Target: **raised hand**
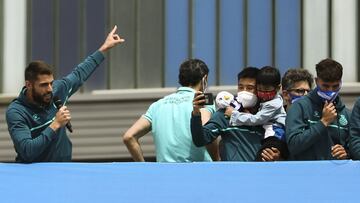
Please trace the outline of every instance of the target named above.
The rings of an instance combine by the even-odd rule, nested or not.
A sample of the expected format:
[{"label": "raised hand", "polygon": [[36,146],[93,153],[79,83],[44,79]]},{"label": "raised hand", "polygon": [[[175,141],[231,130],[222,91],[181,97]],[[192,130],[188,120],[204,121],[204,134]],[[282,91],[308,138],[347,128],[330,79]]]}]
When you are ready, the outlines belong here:
[{"label": "raised hand", "polygon": [[334,104],[332,103],[328,103],[326,100],[323,108],[321,122],[326,126],[327,126],[336,119],[337,115],[336,109]]},{"label": "raised hand", "polygon": [[204,95],[201,91],[197,91],[194,96],[193,103],[193,115],[197,115],[200,114],[200,109],[204,107],[205,99]]},{"label": "raised hand", "polygon": [[116,35],[117,26],[115,25],[111,32],[108,35],[103,44],[99,49],[99,51],[104,52],[105,52],[118,44],[119,44],[125,41],[125,39],[121,38],[117,33]]}]

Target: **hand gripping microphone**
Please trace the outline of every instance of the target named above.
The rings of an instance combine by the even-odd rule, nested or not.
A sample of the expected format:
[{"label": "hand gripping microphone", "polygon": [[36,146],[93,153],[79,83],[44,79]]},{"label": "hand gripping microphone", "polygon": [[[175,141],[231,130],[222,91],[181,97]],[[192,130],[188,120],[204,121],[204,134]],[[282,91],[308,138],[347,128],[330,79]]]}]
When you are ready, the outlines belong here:
[{"label": "hand gripping microphone", "polygon": [[[59,98],[58,96],[55,96],[53,99],[55,105],[57,109],[59,109],[63,106],[62,102]],[[69,120],[66,124],[66,127],[69,131],[70,132],[72,133],[73,131],[72,126]]]}]

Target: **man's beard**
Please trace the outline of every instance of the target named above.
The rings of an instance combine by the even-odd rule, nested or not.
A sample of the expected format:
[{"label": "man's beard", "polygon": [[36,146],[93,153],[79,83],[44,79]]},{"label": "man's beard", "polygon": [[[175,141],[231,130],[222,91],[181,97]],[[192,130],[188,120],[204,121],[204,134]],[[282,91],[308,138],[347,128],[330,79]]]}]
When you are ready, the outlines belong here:
[{"label": "man's beard", "polygon": [[[36,92],[34,87],[33,89],[32,87],[32,95],[35,102],[41,106],[46,107],[47,107],[51,104],[52,92],[48,93],[42,95]],[[50,95],[50,97],[49,101],[45,101],[45,96],[48,96],[46,95]]]}]

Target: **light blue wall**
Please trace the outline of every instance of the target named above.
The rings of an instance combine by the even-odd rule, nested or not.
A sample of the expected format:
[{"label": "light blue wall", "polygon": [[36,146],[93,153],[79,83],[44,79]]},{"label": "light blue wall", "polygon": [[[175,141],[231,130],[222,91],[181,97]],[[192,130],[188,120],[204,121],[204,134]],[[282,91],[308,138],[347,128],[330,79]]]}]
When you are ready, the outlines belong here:
[{"label": "light blue wall", "polygon": [[190,9],[189,0],[166,0],[165,19],[165,81],[165,86],[178,86],[178,72],[179,66],[185,59],[189,57],[189,49],[190,31],[189,22],[190,14],[189,16]]}]

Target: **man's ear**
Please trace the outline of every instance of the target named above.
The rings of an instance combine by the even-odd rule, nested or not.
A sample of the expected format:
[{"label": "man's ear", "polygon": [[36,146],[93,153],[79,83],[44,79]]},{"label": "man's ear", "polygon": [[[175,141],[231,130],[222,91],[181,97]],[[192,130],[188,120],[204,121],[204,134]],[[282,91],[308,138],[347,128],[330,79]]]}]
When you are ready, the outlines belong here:
[{"label": "man's ear", "polygon": [[27,80],[25,82],[25,86],[27,89],[31,89],[32,87],[32,82],[31,82]]},{"label": "man's ear", "polygon": [[284,105],[291,105],[291,97],[288,91],[286,90],[282,90],[282,96],[284,103]]},{"label": "man's ear", "polygon": [[282,90],[282,96],[285,101],[289,100],[290,99],[289,96],[288,92],[286,90]]},{"label": "man's ear", "polygon": [[315,77],[315,85],[319,84],[318,83],[318,77]]},{"label": "man's ear", "polygon": [[277,86],[276,89],[277,93],[281,88],[281,84]]}]

